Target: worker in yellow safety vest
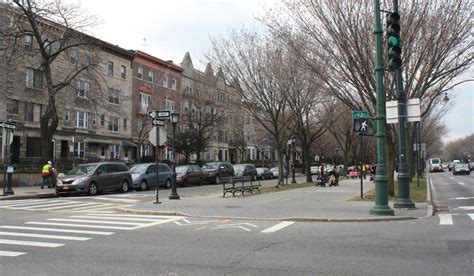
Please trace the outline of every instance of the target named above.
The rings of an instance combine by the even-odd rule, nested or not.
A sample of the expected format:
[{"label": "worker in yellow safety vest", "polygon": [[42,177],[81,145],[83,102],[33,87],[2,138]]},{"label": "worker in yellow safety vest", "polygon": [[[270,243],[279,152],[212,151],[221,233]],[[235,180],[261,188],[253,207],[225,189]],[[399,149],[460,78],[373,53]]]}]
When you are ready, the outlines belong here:
[{"label": "worker in yellow safety vest", "polygon": [[52,187],[50,181],[50,176],[52,172],[52,163],[53,162],[49,161],[42,167],[41,175],[42,179],[41,180],[41,188],[42,190],[47,183],[49,189]]}]

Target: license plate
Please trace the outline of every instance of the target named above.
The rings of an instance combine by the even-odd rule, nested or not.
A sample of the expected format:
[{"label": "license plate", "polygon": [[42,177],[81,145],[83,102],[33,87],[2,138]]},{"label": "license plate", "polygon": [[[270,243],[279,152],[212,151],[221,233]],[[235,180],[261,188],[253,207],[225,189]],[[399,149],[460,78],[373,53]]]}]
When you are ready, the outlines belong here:
[{"label": "license plate", "polygon": [[64,190],[68,190],[70,188],[68,186],[64,186],[63,189]]}]

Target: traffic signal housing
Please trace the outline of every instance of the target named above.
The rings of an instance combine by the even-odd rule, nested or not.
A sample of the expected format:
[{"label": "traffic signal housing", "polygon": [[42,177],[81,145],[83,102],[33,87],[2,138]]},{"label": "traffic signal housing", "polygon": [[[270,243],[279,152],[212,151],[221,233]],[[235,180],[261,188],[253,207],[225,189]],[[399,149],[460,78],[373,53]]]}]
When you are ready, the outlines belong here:
[{"label": "traffic signal housing", "polygon": [[386,30],[388,45],[387,53],[388,55],[388,68],[391,70],[396,70],[400,68],[402,63],[401,56],[401,50],[400,27],[400,15],[397,13],[389,13],[387,16],[387,26]]},{"label": "traffic signal housing", "polygon": [[368,131],[368,119],[366,118],[357,118],[359,119],[354,119],[353,122],[354,122],[353,127],[354,132],[361,133],[367,133]]}]

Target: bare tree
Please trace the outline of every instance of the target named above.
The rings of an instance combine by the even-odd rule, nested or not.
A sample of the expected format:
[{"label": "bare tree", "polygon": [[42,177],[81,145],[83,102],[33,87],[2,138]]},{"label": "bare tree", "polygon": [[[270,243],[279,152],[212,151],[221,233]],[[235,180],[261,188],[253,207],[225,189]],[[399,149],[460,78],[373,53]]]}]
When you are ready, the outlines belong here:
[{"label": "bare tree", "polygon": [[[373,23],[374,21],[371,1],[367,0],[330,1],[314,0],[299,0],[293,1],[285,0],[285,12],[280,11],[266,18],[267,26],[286,43],[290,43],[310,70],[325,83],[332,93],[350,108],[354,110],[360,105],[373,116],[375,112],[376,101]],[[422,117],[426,115],[444,92],[452,89],[463,82],[473,80],[462,78],[462,73],[466,71],[472,63],[474,45],[469,38],[473,25],[471,4],[469,0],[449,1],[403,1],[399,6],[402,19],[403,76],[407,98],[420,98],[422,102]],[[395,130],[392,126],[387,128],[388,151],[389,149],[388,161],[395,160]],[[396,98],[393,79],[386,73],[386,90],[388,100]],[[308,47],[301,48],[292,43],[292,36],[296,34],[307,41]],[[391,193],[393,193],[393,174],[389,176]],[[384,10],[391,10],[390,1],[385,1]],[[393,162],[388,162],[389,173],[393,171]]]},{"label": "bare tree", "polygon": [[235,84],[237,92],[241,98],[241,107],[257,122],[270,133],[273,138],[278,161],[279,175],[277,187],[283,183],[283,150],[289,136],[288,127],[291,119],[288,115],[287,96],[294,79],[289,76],[287,64],[289,61],[286,49],[277,43],[269,37],[264,37],[254,32],[243,29],[239,31],[231,31],[228,39],[212,39],[212,49],[208,56],[211,61],[221,67],[231,82]]},{"label": "bare tree", "polygon": [[444,153],[445,158],[449,160],[461,160],[464,162],[473,161],[474,157],[474,134],[470,134],[465,137],[457,139],[448,143],[445,148]]},{"label": "bare tree", "polygon": [[[57,96],[68,87],[76,87],[73,83],[76,77],[82,74],[92,74],[96,65],[91,58],[91,63],[78,63],[73,67],[67,68],[60,76],[53,74],[54,68],[57,64],[58,59],[62,58],[73,48],[80,47],[93,49],[96,44],[92,38],[80,32],[95,23],[95,18],[86,15],[78,6],[66,5],[59,0],[55,1],[14,0],[10,11],[10,24],[2,33],[8,44],[4,53],[7,58],[28,59],[42,73],[42,88],[46,88],[48,103],[40,119],[41,133],[41,155],[44,160],[50,158],[51,150],[51,141],[58,126]],[[29,49],[25,52],[25,36],[31,38],[36,47]]]}]

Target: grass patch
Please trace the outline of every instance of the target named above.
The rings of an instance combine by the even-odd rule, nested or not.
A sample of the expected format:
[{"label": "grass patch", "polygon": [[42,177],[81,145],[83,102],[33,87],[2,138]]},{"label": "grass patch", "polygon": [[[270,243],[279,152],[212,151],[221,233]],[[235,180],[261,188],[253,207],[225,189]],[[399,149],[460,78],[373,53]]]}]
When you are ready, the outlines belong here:
[{"label": "grass patch", "polygon": [[[419,181],[419,188],[416,178],[413,178],[411,183],[410,181],[410,198],[413,202],[417,203],[426,202],[427,184],[427,179],[425,178],[420,178]],[[354,200],[375,201],[375,190],[372,190],[365,193],[364,194],[364,199],[360,199],[360,197],[355,197],[350,200]],[[389,196],[389,202],[394,202],[397,200],[398,188],[398,182],[396,179],[395,184],[395,196]]]},{"label": "grass patch", "polygon": [[306,183],[289,183],[286,185],[281,185],[277,188],[276,186],[265,187],[261,187],[260,189],[262,193],[267,193],[283,191],[301,188],[309,187],[314,186],[314,183],[308,182],[304,182]]}]

